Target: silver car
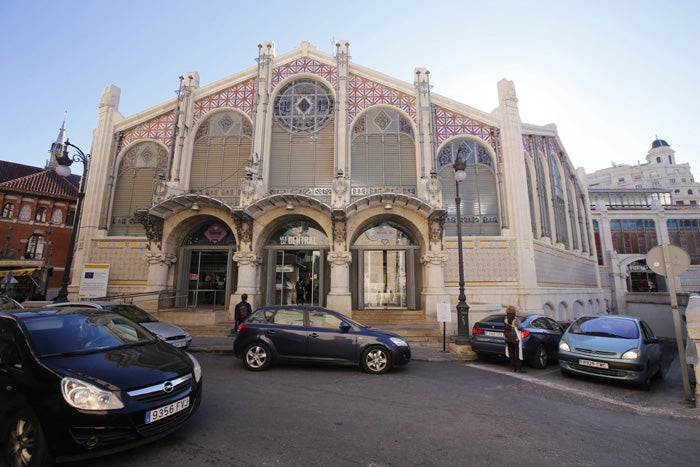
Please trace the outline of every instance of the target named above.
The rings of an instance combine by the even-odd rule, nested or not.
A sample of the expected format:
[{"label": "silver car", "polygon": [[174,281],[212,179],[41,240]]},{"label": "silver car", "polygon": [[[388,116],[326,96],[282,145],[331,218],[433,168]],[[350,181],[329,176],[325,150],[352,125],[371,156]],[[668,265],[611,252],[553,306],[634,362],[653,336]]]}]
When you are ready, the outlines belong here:
[{"label": "silver car", "polygon": [[187,331],[178,326],[160,321],[151,314],[135,305],[127,303],[100,301],[81,301],[77,302],[65,302],[52,304],[52,307],[72,307],[79,306],[107,310],[116,312],[127,318],[140,324],[154,334],[166,342],[176,347],[184,349],[188,349],[192,341],[192,338]]}]

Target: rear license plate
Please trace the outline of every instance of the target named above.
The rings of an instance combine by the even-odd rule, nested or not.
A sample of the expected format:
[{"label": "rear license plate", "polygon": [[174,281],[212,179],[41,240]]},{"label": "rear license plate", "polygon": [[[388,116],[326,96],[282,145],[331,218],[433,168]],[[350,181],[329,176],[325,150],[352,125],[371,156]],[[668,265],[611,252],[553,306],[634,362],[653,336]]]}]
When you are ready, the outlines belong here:
[{"label": "rear license plate", "polygon": [[186,342],[182,341],[184,342],[176,342],[172,344],[174,346],[179,348],[181,347],[185,347],[187,345]]},{"label": "rear license plate", "polygon": [[489,331],[484,331],[484,333],[486,336],[497,337],[502,337],[505,335],[501,332]]},{"label": "rear license plate", "polygon": [[189,406],[189,397],[185,398],[177,401],[162,407],[146,412],[145,423],[147,424],[155,422],[168,417],[188,408]]},{"label": "rear license plate", "polygon": [[603,362],[591,361],[592,360],[579,359],[579,364],[583,366],[594,367],[599,368],[608,369],[609,367],[608,363]]}]

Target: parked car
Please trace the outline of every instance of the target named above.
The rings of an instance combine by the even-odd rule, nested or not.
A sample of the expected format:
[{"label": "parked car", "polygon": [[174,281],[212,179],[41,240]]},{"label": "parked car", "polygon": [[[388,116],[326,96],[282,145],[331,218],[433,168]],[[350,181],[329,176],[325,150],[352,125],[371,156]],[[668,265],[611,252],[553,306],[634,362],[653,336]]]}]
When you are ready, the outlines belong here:
[{"label": "parked car", "polygon": [[177,347],[184,348],[186,351],[191,346],[192,338],[188,332],[180,327],[169,323],[162,322],[152,315],[138,306],[131,304],[118,302],[100,301],[82,301],[78,302],[65,302],[53,304],[57,307],[70,307],[75,306],[88,307],[117,312],[138,323],[165,341]]},{"label": "parked car", "polygon": [[43,465],[111,453],[163,437],[182,426],[195,412],[199,405],[202,391],[202,377],[200,365],[192,355],[160,340],[140,325],[118,313],[88,308],[45,307],[0,312],[0,455],[0,464],[15,465]]},{"label": "parked car", "polygon": [[21,309],[25,307],[20,303],[8,296],[4,295],[0,295],[0,310]]},{"label": "parked car", "polygon": [[612,380],[634,383],[648,389],[654,376],[662,376],[661,360],[662,356],[662,347],[649,325],[644,321],[635,317],[612,315],[581,316],[571,324],[562,337],[559,346],[559,364],[561,372],[566,375],[574,374],[585,375]]},{"label": "parked car", "polygon": [[[521,333],[523,349],[523,360],[533,367],[541,369],[546,367],[549,361],[556,360],[558,351],[558,346],[563,330],[559,323],[551,318],[537,314],[523,316],[515,316],[521,321],[523,329]],[[472,348],[480,359],[490,356],[505,357],[504,320],[506,316],[503,312],[487,316],[474,324],[470,341]]]},{"label": "parked car", "polygon": [[235,356],[243,359],[244,366],[250,370],[257,371],[267,369],[273,362],[282,361],[346,364],[359,364],[365,372],[372,374],[383,374],[392,367],[409,363],[411,356],[411,350],[408,343],[398,335],[369,328],[339,313],[322,307],[310,306],[289,306],[281,305],[260,307],[248,317],[246,321],[239,325],[233,346]]}]

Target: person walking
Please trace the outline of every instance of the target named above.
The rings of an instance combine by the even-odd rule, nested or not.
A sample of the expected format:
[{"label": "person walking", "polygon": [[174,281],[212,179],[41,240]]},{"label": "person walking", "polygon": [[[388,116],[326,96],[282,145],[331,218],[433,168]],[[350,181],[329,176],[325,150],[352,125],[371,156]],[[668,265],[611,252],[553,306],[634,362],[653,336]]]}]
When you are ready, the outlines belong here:
[{"label": "person walking", "polygon": [[248,296],[245,292],[241,297],[241,301],[235,306],[234,311],[235,326],[234,328],[237,333],[239,325],[244,322],[247,317],[252,313],[251,305],[247,301]]},{"label": "person walking", "polygon": [[522,368],[522,343],[520,331],[523,329],[520,321],[516,316],[516,310],[514,306],[508,306],[506,309],[506,316],[504,320],[505,327],[504,331],[504,335],[506,343],[506,347],[505,352],[510,361],[511,367],[513,372],[525,372]]},{"label": "person walking", "polygon": [[295,285],[296,295],[296,305],[304,305],[306,292],[306,285],[301,275]]}]

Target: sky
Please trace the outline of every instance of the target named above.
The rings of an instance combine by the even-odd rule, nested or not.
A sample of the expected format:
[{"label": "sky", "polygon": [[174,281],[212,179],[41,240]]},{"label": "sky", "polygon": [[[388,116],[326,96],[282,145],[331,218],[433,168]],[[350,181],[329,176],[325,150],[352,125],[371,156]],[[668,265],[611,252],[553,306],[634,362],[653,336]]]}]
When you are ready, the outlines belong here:
[{"label": "sky", "polygon": [[180,75],[196,70],[202,87],[256,65],[259,42],[273,41],[280,56],[305,41],[332,55],[338,40],[349,41],[352,62],[412,84],[415,67],[428,68],[433,92],[489,113],[498,106],[497,83],[504,78],[514,82],[522,122],[537,125],[554,123],[573,166],[591,172],[618,164],[642,164],[654,138],[666,140],[675,151],[677,163],[690,163],[696,181],[700,181],[700,140],[697,136],[700,96],[700,2],[695,0],[483,0],[431,1],[357,0],[350,2],[269,0],[265,2],[238,0],[123,0],[116,2],[88,0],[0,0],[0,59],[2,74],[4,111],[0,119],[0,139],[3,145],[2,159],[43,168],[66,114],[67,138],[86,153],[90,152],[101,92],[112,83],[121,89],[120,113],[127,117],[175,97]]}]

